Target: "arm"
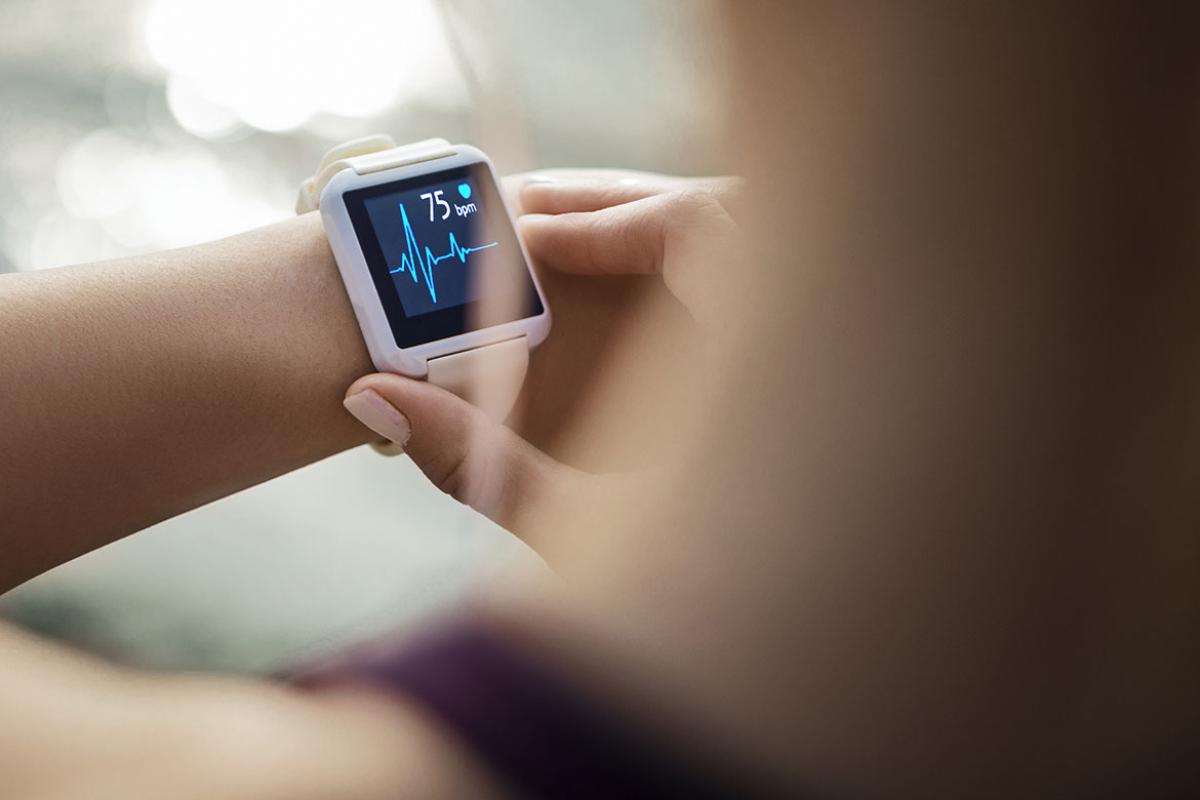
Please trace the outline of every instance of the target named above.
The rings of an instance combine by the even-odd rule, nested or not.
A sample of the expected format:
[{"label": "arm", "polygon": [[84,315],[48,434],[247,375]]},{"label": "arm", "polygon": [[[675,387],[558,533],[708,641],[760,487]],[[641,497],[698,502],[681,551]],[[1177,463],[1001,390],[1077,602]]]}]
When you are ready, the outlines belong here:
[{"label": "arm", "polygon": [[[341,405],[346,386],[372,368],[317,215],[311,214],[214,243],[100,264],[0,277],[0,593],[53,566],[147,526],[374,438]],[[534,353],[516,429],[534,444],[582,466],[609,468],[638,459],[625,447],[568,448],[581,401],[642,301],[666,295],[661,285],[615,274],[603,279],[542,269],[543,284],[556,315],[555,334]],[[646,353],[674,353],[689,334],[677,326],[640,345]],[[555,175],[601,181],[651,177],[636,173],[559,170]],[[506,182],[513,208],[520,210],[525,176],[510,176]]]},{"label": "arm", "polygon": [[456,742],[400,697],[381,697],[353,688],[308,693],[248,679],[158,675],[134,672],[56,647],[0,625],[0,650],[4,655],[4,680],[0,685],[0,792],[4,797],[39,798],[96,797],[250,800],[299,800],[335,797],[357,800],[395,797],[398,789],[407,797],[497,797],[500,791]]},{"label": "arm", "polygon": [[[20,425],[5,426],[5,448],[22,445],[27,453],[16,466],[2,465],[27,502],[6,490],[3,569],[11,582],[141,526],[369,438],[370,434],[339,407],[347,385],[370,367],[317,221],[310,217],[202,247],[125,262],[0,279],[6,351],[0,355],[4,378],[20,374],[24,391],[3,396],[4,413],[25,413]],[[0,690],[0,772],[23,798],[115,793],[128,797],[363,798],[395,796],[488,798],[502,793],[475,758],[413,704],[350,687],[304,692],[252,680],[138,674],[64,651],[0,626],[6,680]],[[451,422],[471,418],[471,407],[421,381],[406,382],[450,403],[408,410],[417,424],[414,457],[437,453],[443,431],[450,448],[462,445]],[[538,480],[567,471],[497,426],[495,435],[548,467],[545,472],[512,472],[511,491],[536,493]],[[532,636],[544,626],[539,618],[527,619],[522,605],[509,611]],[[93,491],[107,496],[87,508],[81,507]],[[73,484],[61,492],[51,485],[64,477]],[[24,552],[23,567],[8,557]]]},{"label": "arm", "polygon": [[366,441],[369,435],[340,406],[345,387],[371,366],[317,216],[312,214],[218,242],[104,264],[0,276],[0,504],[0,592],[52,566],[156,522]]}]

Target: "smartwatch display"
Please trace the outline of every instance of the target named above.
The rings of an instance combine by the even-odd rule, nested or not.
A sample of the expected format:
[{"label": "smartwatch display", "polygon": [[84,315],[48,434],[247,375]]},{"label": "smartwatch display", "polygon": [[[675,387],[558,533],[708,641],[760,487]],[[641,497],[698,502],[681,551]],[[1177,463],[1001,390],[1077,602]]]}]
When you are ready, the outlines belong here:
[{"label": "smartwatch display", "polygon": [[529,350],[549,335],[550,313],[487,156],[475,148],[433,139],[398,148],[387,136],[372,136],[334,148],[324,158],[316,175],[302,183],[296,211],[320,210],[329,243],[376,369],[428,379],[462,395],[488,396],[487,410],[493,417],[506,417],[524,380]]},{"label": "smartwatch display", "polygon": [[342,198],[398,347],[407,348],[540,314],[545,310],[489,167],[483,162],[345,192]]}]

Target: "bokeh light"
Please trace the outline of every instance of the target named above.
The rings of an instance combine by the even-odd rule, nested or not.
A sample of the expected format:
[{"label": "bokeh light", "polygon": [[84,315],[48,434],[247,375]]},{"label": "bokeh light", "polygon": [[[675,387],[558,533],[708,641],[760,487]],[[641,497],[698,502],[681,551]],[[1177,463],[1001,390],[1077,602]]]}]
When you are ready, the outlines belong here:
[{"label": "bokeh light", "polygon": [[[248,181],[239,177],[207,150],[174,146],[169,147],[114,129],[102,129],[88,135],[68,149],[58,164],[57,183],[63,207],[78,222],[89,221],[88,229],[96,226],[126,251],[182,246],[225,236],[286,217],[288,208],[267,203]],[[62,251],[60,247],[40,247],[35,235],[32,261],[41,268],[69,263],[75,253]],[[79,260],[95,260],[94,252],[81,252]],[[94,248],[95,241],[83,243]],[[44,219],[58,218],[53,213]]]},{"label": "bokeh light", "polygon": [[337,4],[312,0],[154,0],[145,23],[145,41],[151,55],[168,73],[168,95],[171,111],[182,126],[196,135],[216,138],[228,134],[237,121],[266,132],[294,130],[320,114],[365,118],[382,112],[398,102],[417,100],[437,105],[463,101],[463,85],[449,51],[437,10],[429,0],[343,0]]}]

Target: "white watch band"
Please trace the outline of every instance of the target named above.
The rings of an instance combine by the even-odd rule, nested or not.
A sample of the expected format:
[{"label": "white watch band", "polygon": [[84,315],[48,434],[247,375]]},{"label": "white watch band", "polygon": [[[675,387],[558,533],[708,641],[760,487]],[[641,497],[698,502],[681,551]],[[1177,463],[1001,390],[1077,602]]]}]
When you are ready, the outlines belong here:
[{"label": "white watch band", "polygon": [[331,149],[323,156],[314,175],[301,183],[296,205],[296,213],[300,214],[318,210],[320,203],[320,194],[334,175],[346,169],[353,169],[359,174],[367,174],[410,164],[420,163],[455,154],[454,148],[446,139],[433,138],[397,147],[392,137],[382,134],[377,134],[346,142]]},{"label": "white watch band", "polygon": [[525,335],[513,339],[428,360],[428,378],[430,382],[467,400],[498,422],[505,420],[511,413],[525,379],[529,361],[529,345]]},{"label": "white watch band", "polygon": [[[478,407],[494,420],[502,421],[510,415],[518,397],[528,368],[529,346],[525,335],[513,339],[428,360],[428,381],[462,397]],[[379,134],[350,141],[333,148],[324,155],[315,174],[301,183],[295,210],[299,214],[319,210],[321,192],[335,175],[348,168],[366,174],[454,155],[455,149],[446,139],[434,138],[398,147],[390,136]],[[376,449],[386,453],[400,452],[398,448],[388,445],[376,445]]]}]

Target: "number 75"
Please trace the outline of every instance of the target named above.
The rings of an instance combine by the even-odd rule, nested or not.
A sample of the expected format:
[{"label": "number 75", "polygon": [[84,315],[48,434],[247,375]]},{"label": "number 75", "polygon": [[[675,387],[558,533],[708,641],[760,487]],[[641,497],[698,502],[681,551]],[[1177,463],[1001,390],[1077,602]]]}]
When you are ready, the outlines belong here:
[{"label": "number 75", "polygon": [[452,211],[449,203],[443,199],[443,191],[439,190],[432,193],[424,193],[420,195],[420,199],[429,199],[430,221],[434,221],[435,211],[435,204],[444,208],[444,212],[440,218],[443,220],[447,219]]}]

